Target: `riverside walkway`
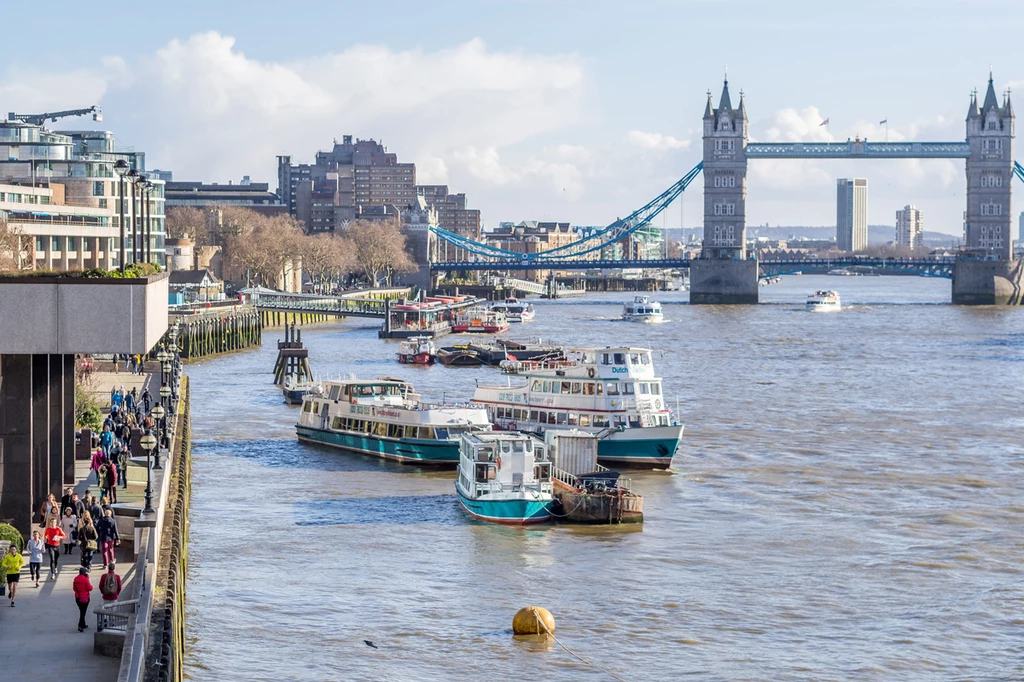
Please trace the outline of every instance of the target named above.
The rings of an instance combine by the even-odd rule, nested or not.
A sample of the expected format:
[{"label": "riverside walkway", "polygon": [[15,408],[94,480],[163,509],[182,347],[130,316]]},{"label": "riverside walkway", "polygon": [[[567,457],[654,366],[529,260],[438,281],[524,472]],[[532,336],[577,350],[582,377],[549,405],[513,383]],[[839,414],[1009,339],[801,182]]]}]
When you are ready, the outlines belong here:
[{"label": "riverside walkway", "polygon": [[[77,631],[78,611],[73,598],[72,581],[77,576],[80,563],[79,549],[75,548],[70,555],[62,555],[57,580],[41,579],[39,589],[29,580],[27,555],[18,588],[15,608],[10,608],[8,598],[0,601],[0,680],[66,679],[78,682],[111,682],[117,679],[122,659],[101,656],[93,652],[96,617],[92,611],[103,602],[97,585],[104,570],[98,551],[89,575],[93,586],[87,619],[89,629],[81,633]],[[123,370],[119,372],[95,371],[88,387],[100,404],[106,406],[109,402],[111,387],[137,388],[139,392],[148,387],[155,400],[159,400],[160,372],[135,375]],[[128,490],[118,487],[118,502],[142,506],[145,486],[145,466],[129,465]],[[122,576],[123,593],[128,593],[136,575],[131,538],[122,535],[122,545],[116,549],[117,573]],[[81,497],[85,492],[98,493],[94,475],[90,478],[89,460],[75,462],[75,490]],[[45,556],[40,572],[45,579],[48,575],[48,560]],[[104,370],[110,370],[110,362],[99,363]]]}]

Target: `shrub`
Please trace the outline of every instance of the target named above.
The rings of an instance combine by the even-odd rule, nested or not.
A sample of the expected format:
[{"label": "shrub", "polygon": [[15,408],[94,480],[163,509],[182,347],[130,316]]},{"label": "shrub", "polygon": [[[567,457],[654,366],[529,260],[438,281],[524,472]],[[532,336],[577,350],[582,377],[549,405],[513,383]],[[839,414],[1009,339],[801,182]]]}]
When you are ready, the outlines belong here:
[{"label": "shrub", "polygon": [[76,384],[75,391],[75,419],[76,427],[83,428],[89,428],[95,433],[101,432],[103,419],[101,409],[92,396],[80,386]]},{"label": "shrub", "polygon": [[20,550],[24,550],[26,543],[24,538],[18,530],[9,524],[0,523],[0,540],[8,541],[17,546]]}]

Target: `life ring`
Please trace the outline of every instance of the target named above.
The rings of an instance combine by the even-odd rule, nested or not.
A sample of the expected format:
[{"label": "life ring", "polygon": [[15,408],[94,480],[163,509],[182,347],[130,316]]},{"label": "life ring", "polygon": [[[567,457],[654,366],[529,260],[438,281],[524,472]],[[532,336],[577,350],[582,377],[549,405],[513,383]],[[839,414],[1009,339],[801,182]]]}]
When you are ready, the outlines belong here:
[{"label": "life ring", "polygon": [[661,409],[661,403],[660,399],[655,399],[655,408],[657,409]]},{"label": "life ring", "polygon": [[496,459],[496,465],[499,470],[501,469],[501,458],[499,454]]},{"label": "life ring", "polygon": [[595,376],[595,370],[593,367],[589,368],[588,369],[588,375],[591,379]]}]

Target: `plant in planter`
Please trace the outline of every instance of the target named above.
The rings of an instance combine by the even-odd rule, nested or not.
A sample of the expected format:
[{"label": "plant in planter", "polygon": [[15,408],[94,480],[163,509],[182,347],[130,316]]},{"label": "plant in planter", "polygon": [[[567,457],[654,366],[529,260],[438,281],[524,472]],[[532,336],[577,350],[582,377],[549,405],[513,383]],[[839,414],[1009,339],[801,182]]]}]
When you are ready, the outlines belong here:
[{"label": "plant in planter", "polygon": [[18,530],[9,524],[4,523],[0,523],[0,541],[7,541],[17,546],[20,550],[24,550],[26,543],[24,538]]}]

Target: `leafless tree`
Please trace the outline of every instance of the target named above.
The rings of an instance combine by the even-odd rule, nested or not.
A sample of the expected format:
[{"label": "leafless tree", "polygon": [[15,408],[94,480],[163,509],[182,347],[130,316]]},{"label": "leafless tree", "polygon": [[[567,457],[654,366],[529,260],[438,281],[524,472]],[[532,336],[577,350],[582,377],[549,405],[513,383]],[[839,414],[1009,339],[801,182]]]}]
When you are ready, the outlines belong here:
[{"label": "leafless tree", "polygon": [[188,237],[196,247],[205,246],[210,242],[209,216],[207,212],[197,207],[189,206],[173,206],[166,209],[165,227],[168,236],[174,238]]},{"label": "leafless tree", "polygon": [[353,247],[350,241],[342,237],[332,235],[328,233],[324,233],[316,235],[302,237],[302,247],[301,252],[304,270],[309,274],[315,290],[322,293],[329,290],[329,285],[339,277],[351,271],[355,264],[352,254]]},{"label": "leafless tree", "polygon": [[374,222],[365,220],[353,220],[345,229],[345,236],[352,240],[355,260],[372,286],[377,286],[382,275],[386,284],[390,285],[395,274],[413,271],[417,268],[404,248],[406,239],[395,221]]},{"label": "leafless tree", "polygon": [[26,236],[20,228],[9,223],[4,216],[0,216],[0,271],[18,271],[26,268],[30,262],[30,244],[34,239],[31,235]]}]

